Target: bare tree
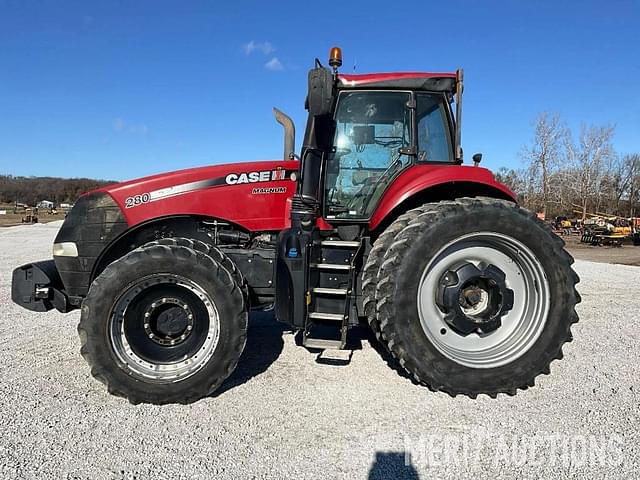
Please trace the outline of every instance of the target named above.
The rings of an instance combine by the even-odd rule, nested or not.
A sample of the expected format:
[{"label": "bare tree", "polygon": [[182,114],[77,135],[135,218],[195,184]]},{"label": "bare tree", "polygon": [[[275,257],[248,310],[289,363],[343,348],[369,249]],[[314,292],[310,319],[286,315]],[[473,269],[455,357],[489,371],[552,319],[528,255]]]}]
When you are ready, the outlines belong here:
[{"label": "bare tree", "polygon": [[611,141],[614,133],[614,126],[583,126],[577,144],[568,136],[565,143],[568,170],[565,175],[566,180],[565,184],[573,190],[579,203],[583,220],[586,219],[587,211],[590,201],[597,205],[607,166],[615,154]]},{"label": "bare tree", "polygon": [[56,202],[75,202],[81,193],[112,183],[113,181],[96,180],[83,178],[68,179],[49,177],[23,177],[7,175],[0,175],[0,203],[13,203],[18,202],[33,205],[42,200],[48,200]]},{"label": "bare tree", "polygon": [[629,216],[634,217],[637,213],[636,205],[638,202],[640,195],[640,154],[626,154],[622,160],[621,174],[625,181],[625,187],[621,196],[626,195],[628,200]]},{"label": "bare tree", "polygon": [[505,167],[500,167],[495,173],[496,179],[510,188],[516,195],[520,204],[529,209],[532,209],[531,204],[531,200],[528,195],[528,184],[526,171],[521,169],[516,170]]},{"label": "bare tree", "polygon": [[532,183],[537,184],[541,197],[542,212],[546,217],[551,197],[551,180],[553,173],[557,170],[563,153],[562,148],[568,130],[557,113],[542,112],[536,120],[534,134],[531,144],[524,147],[522,155],[527,164],[527,168]]},{"label": "bare tree", "polygon": [[609,202],[608,206],[611,212],[620,215],[623,213],[621,203],[624,196],[626,195],[630,185],[630,181],[631,177],[627,174],[625,158],[618,155],[615,155],[612,159],[609,170],[607,173],[606,188]]}]

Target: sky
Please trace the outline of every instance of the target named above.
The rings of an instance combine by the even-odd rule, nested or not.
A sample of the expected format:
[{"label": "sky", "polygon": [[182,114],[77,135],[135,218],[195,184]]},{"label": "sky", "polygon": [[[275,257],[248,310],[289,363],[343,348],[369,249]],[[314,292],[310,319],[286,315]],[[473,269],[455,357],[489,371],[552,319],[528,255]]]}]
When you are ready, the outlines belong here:
[{"label": "sky", "polygon": [[331,45],[343,48],[343,73],[391,71],[453,71],[460,66],[466,70],[462,142],[468,163],[473,153],[483,152],[483,166],[520,168],[522,147],[531,139],[534,118],[543,111],[558,112],[576,134],[582,124],[614,124],[614,145],[621,154],[639,151],[640,103],[640,1],[590,1],[465,1],[461,0],[401,2],[368,0],[364,2],[192,1],[137,0],[67,1],[0,0],[0,174],[97,178],[119,180],[195,166],[253,160],[278,159],[282,154],[282,129],[272,118],[273,105],[289,114],[296,123],[298,152],[306,119],[304,107],[308,72],[316,56],[326,63]]}]

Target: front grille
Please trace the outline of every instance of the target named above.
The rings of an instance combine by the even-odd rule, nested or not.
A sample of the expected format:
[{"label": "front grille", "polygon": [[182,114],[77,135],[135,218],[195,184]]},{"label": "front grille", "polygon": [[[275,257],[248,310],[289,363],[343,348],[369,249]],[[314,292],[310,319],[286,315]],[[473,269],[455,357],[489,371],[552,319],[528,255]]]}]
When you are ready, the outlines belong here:
[{"label": "front grille", "polygon": [[67,294],[71,296],[84,296],[88,291],[92,271],[97,258],[108,244],[128,228],[126,221],[121,210],[109,194],[102,192],[96,192],[82,196],[67,216],[56,238],[54,243],[69,242],[75,242],[78,249],[78,257],[54,257],[55,262]]}]

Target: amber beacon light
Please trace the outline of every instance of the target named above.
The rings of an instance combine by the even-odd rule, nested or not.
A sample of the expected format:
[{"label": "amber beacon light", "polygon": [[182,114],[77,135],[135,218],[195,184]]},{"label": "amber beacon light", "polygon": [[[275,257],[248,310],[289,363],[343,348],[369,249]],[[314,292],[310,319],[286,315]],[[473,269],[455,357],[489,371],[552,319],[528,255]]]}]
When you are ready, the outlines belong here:
[{"label": "amber beacon light", "polygon": [[333,47],[330,51],[329,61],[329,65],[335,69],[336,68],[340,67],[342,64],[342,52],[340,48],[338,47]]}]

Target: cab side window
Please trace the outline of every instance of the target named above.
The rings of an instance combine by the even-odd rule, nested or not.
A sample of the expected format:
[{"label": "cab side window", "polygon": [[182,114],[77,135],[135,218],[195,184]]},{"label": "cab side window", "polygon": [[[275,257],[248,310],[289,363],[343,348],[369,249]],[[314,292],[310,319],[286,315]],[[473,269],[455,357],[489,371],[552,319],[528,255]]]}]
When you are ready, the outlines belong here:
[{"label": "cab side window", "polygon": [[445,105],[441,96],[425,94],[417,94],[417,107],[416,112],[417,122],[418,162],[447,162],[453,160],[453,153],[451,148],[450,133],[447,120]]}]

